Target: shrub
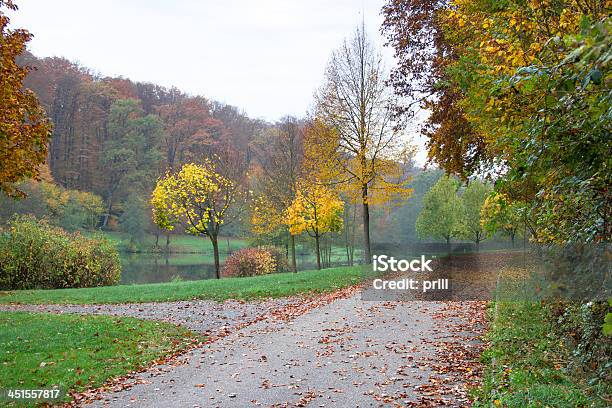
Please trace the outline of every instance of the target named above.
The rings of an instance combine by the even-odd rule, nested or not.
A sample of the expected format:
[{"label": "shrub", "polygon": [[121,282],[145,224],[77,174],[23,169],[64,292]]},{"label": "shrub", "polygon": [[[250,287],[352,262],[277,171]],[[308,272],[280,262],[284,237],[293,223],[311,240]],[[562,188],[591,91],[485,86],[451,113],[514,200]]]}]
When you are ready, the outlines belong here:
[{"label": "shrub", "polygon": [[104,238],[87,238],[77,233],[68,233],[60,228],[52,226],[46,221],[37,219],[31,216],[19,216],[12,218],[7,229],[0,232],[0,289],[18,289],[87,287],[117,284],[120,277],[120,262],[118,253],[114,245]]},{"label": "shrub", "polygon": [[270,251],[258,248],[243,248],[234,253],[227,258],[225,265],[222,271],[222,275],[228,277],[242,277],[269,274],[275,272],[276,268],[276,263]]},{"label": "shrub", "polygon": [[289,267],[288,263],[287,254],[285,250],[281,248],[274,246],[261,246],[260,249],[266,250],[271,254],[275,261],[276,267],[274,272],[285,272],[289,271]]}]

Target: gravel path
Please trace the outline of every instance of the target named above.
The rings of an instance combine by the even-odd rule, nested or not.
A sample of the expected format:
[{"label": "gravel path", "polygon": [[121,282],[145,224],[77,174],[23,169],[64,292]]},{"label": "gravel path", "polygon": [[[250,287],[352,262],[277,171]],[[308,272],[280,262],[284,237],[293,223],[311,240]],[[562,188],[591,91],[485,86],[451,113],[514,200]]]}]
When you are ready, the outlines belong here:
[{"label": "gravel path", "polygon": [[484,302],[407,301],[403,302],[368,301],[351,289],[317,298],[290,298],[251,302],[228,301],[221,303],[210,301],[192,301],[114,305],[0,305],[0,310],[66,313],[107,314],[173,322],[210,336],[214,341],[188,352],[168,365],[155,366],[109,387],[112,391],[89,394],[83,401],[100,398],[92,403],[96,407],[357,407],[402,406],[414,407],[469,406],[465,385],[478,380],[479,366],[475,363],[483,345],[476,338],[483,330]]},{"label": "gravel path", "polygon": [[0,305],[0,311],[18,311],[64,313],[97,314],[134,317],[143,319],[163,321],[182,325],[193,331],[208,335],[223,331],[229,330],[239,325],[247,324],[254,321],[259,317],[279,308],[298,301],[298,298],[282,298],[251,302],[242,302],[229,300],[222,303],[206,300],[151,303],[114,304],[104,305],[25,305],[19,304]]},{"label": "gravel path", "polygon": [[[440,406],[466,406],[464,366],[459,358],[455,359],[443,345],[447,343],[462,345],[461,357],[479,344],[469,326],[461,326],[460,317],[470,306],[454,306],[451,311],[463,313],[446,316],[447,304],[442,302],[363,302],[358,294],[314,309],[288,322],[271,318],[259,321],[203,347],[190,351],[179,364],[157,368],[140,374],[134,379],[131,388],[120,387],[117,392],[105,392],[93,406],[100,407],[301,407]],[[440,363],[450,355],[457,368]]]}]

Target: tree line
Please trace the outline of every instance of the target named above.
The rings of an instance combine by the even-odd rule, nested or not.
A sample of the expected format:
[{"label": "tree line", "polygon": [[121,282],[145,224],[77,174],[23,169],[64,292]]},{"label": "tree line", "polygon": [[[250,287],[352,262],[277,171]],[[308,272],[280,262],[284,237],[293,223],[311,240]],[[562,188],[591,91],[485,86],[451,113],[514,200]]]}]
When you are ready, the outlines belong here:
[{"label": "tree line", "polygon": [[[44,178],[68,191],[86,191],[102,198],[104,208],[99,228],[115,228],[118,221],[134,235],[145,229],[168,233],[177,229],[208,237],[213,245],[216,269],[219,270],[218,239],[222,227],[226,234],[230,226],[259,235],[283,235],[291,251],[291,264],[296,271],[295,237],[305,233],[314,239],[318,267],[331,257],[331,246],[321,248],[323,235],[344,231],[348,262],[353,262],[357,224],[361,229],[365,262],[371,257],[370,206],[403,199],[411,195],[406,171],[411,165],[411,149],[400,139],[400,128],[392,115],[394,99],[386,85],[387,73],[382,67],[381,58],[362,27],[358,29],[332,53],[323,84],[316,94],[316,109],[303,119],[286,118],[275,124],[250,119],[233,107],[217,103],[200,96],[189,96],[175,89],[118,78],[101,77],[63,58],[39,59],[25,51],[23,45],[14,56],[23,88],[33,91],[49,118],[44,124],[49,137],[45,145],[46,165],[37,168],[34,178]],[[152,210],[153,226],[139,215]]]},{"label": "tree line", "polygon": [[[381,56],[361,25],[332,52],[312,110],[302,119],[287,117],[275,124],[251,119],[235,108],[170,88],[118,78],[101,77],[62,58],[38,59],[24,50],[30,36],[23,30],[9,30],[6,16],[2,17],[4,37],[13,39],[15,46],[2,48],[12,74],[3,83],[4,92],[18,90],[5,121],[20,124],[19,133],[6,126],[9,140],[25,139],[31,144],[23,158],[3,167],[5,192],[19,194],[18,180],[44,175],[67,191],[86,191],[101,197],[104,208],[100,226],[111,229],[118,220],[135,234],[145,229],[160,233],[178,229],[209,237],[215,249],[220,232],[235,228],[263,239],[286,241],[294,271],[296,267],[295,237],[305,233],[313,237],[319,268],[325,235],[344,241],[348,262],[352,264],[356,238],[360,239],[365,263],[371,259],[372,215],[379,216],[374,224],[380,226],[397,215],[388,209],[413,195],[413,149],[402,133],[416,103],[432,112],[422,132],[428,137],[429,160],[464,181],[471,180],[460,199],[481,202],[488,191],[477,179],[487,176],[495,180],[495,193],[485,205],[490,222],[484,227],[475,221],[480,214],[475,205],[455,205],[457,182],[446,178],[452,189],[438,185],[422,199],[422,215],[433,208],[452,215],[461,207],[463,212],[428,235],[448,241],[454,234],[480,243],[487,229],[506,228],[518,216],[534,238],[542,242],[577,238],[588,231],[588,240],[601,240],[609,230],[608,176],[600,172],[609,122],[596,107],[604,105],[605,30],[597,18],[602,12],[596,6],[587,13],[571,2],[549,15],[518,5],[498,10],[480,6],[451,6],[446,2],[431,4],[407,0],[389,2],[384,8],[384,31],[400,62],[390,74],[384,69]],[[569,37],[565,45],[556,44],[558,55],[568,55],[555,66],[542,21]],[[586,140],[568,144],[569,136],[583,130]],[[421,236],[428,227],[424,214],[416,223]],[[549,163],[562,156],[564,173]],[[567,103],[586,107],[590,109],[567,109]],[[47,158],[48,169],[35,166]],[[504,28],[503,39],[492,27]],[[521,35],[530,35],[528,47]],[[152,217],[137,216],[152,210]],[[15,8],[10,0],[1,4]],[[516,109],[528,102],[529,109]]]}]

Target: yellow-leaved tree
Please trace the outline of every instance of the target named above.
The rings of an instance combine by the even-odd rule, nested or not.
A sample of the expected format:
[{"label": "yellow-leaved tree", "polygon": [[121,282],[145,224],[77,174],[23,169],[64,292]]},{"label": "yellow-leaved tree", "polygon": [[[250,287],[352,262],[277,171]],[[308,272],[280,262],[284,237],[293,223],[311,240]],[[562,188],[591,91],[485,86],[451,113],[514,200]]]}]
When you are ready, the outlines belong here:
[{"label": "yellow-leaved tree", "polygon": [[221,226],[225,223],[232,207],[240,197],[242,193],[239,184],[219,174],[210,160],[206,159],[202,164],[187,163],[176,173],[168,172],[164,177],[159,179],[152,194],[151,201],[154,222],[160,229],[173,230],[176,224],[181,223],[187,232],[196,235],[209,237],[213,247],[216,277],[220,279],[220,265],[218,243],[218,237]]},{"label": "yellow-leaved tree", "polygon": [[263,196],[258,196],[253,199],[253,208],[251,216],[251,229],[254,234],[259,235],[264,235],[269,233],[280,225],[285,225],[284,215],[275,205],[271,205],[269,201]]},{"label": "yellow-leaved tree", "polygon": [[286,211],[286,217],[285,221],[289,228],[290,233],[295,236],[305,232],[315,239],[317,262],[317,268],[321,270],[320,241],[320,237],[327,232],[338,232],[342,230],[343,224],[343,213],[344,205],[336,193],[324,185],[316,181],[310,182],[303,180],[298,185],[295,198]]}]

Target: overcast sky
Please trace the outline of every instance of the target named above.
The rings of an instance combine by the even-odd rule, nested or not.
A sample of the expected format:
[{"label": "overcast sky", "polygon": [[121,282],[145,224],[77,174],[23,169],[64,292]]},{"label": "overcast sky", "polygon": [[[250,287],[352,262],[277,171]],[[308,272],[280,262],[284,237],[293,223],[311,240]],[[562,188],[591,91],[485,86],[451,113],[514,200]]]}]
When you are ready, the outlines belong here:
[{"label": "overcast sky", "polygon": [[[107,76],[121,76],[137,81],[151,82],[167,86],[175,86],[189,94],[200,95],[237,106],[253,117],[274,121],[287,114],[303,116],[311,105],[313,92],[321,84],[324,69],[331,52],[345,37],[350,36],[363,17],[368,33],[376,44],[382,48],[384,40],[379,31],[382,20],[380,12],[385,0],[107,0],[103,2],[90,0],[16,0],[20,11],[10,14],[13,27],[25,27],[35,35],[29,49],[38,57],[63,56]],[[383,53],[388,67],[393,65],[392,51],[386,48]]]}]

